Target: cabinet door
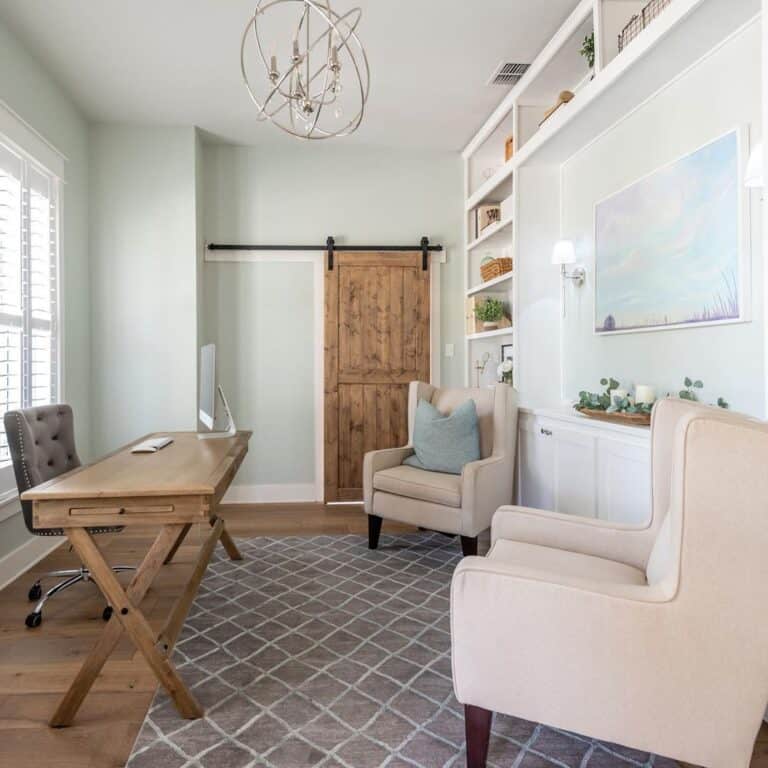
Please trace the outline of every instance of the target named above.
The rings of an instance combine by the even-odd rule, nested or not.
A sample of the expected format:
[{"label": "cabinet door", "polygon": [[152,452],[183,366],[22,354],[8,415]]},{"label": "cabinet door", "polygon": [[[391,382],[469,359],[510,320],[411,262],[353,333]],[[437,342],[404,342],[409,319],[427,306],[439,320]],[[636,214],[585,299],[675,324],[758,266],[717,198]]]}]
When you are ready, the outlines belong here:
[{"label": "cabinet door", "polygon": [[565,428],[556,424],[551,425],[544,423],[542,427],[543,433],[554,445],[554,483],[555,511],[560,513],[592,517],[596,516],[596,438],[590,434],[576,429]]},{"label": "cabinet door", "polygon": [[524,506],[550,511],[555,509],[554,496],[554,444],[542,431],[537,419],[528,417],[520,417],[518,457],[519,503]]},{"label": "cabinet door", "polygon": [[639,445],[601,437],[599,442],[598,499],[598,515],[601,519],[640,526],[645,524],[650,520],[651,510],[651,477],[649,449],[647,445]]}]

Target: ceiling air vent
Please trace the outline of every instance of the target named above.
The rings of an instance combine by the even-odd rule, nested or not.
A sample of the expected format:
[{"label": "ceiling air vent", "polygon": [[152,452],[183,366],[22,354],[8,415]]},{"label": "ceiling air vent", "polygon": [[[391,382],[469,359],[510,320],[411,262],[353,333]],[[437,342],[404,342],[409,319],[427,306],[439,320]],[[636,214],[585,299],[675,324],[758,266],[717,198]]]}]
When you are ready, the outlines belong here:
[{"label": "ceiling air vent", "polygon": [[517,83],[529,68],[530,64],[501,62],[494,71],[486,85],[494,85],[511,86]]}]

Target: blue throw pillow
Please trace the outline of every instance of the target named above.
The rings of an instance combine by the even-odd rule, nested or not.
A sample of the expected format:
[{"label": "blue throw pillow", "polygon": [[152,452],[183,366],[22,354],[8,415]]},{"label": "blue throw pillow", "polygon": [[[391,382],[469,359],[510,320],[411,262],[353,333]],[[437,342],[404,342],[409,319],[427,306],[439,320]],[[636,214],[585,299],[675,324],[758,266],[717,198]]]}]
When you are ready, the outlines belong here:
[{"label": "blue throw pillow", "polygon": [[448,416],[443,414],[429,402],[420,399],[416,409],[413,440],[415,454],[405,459],[404,464],[421,469],[438,472],[454,474],[461,474],[464,464],[480,459],[480,445],[477,412],[475,402],[470,399],[454,409]]}]

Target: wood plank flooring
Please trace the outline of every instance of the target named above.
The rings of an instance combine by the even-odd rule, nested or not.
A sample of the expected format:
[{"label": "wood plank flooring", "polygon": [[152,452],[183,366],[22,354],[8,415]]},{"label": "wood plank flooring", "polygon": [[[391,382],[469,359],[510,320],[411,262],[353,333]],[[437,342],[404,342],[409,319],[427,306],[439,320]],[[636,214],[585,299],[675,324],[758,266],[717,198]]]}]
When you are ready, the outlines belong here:
[{"label": "wood plank flooring", "polygon": [[[56,730],[48,728],[47,721],[102,628],[101,612],[104,603],[94,585],[80,585],[51,600],[44,612],[44,622],[38,630],[27,630],[22,621],[30,609],[26,594],[37,574],[57,568],[79,567],[76,556],[63,545],[27,573],[0,591],[0,768],[116,768],[124,765],[156,688],[156,682],[142,657],[123,639],[86,700],[73,727]],[[240,505],[221,508],[230,531],[236,538],[263,535],[366,534],[366,520],[359,507],[309,505],[274,508]],[[198,549],[210,529],[206,526],[204,530],[193,528],[172,565],[164,567],[141,607],[155,629],[160,629],[195,562]],[[152,529],[135,529],[118,535],[98,537],[110,564],[135,564],[145,552],[155,534]],[[751,768],[768,768],[768,728],[764,726],[756,744]],[[384,533],[406,529],[384,522]]]}]

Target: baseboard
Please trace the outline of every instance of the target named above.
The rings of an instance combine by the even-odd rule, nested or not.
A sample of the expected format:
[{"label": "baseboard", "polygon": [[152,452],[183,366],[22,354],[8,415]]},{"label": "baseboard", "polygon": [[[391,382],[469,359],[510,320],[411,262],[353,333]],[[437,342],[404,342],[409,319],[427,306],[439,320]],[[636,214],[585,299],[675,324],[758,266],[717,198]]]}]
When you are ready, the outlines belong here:
[{"label": "baseboard", "polygon": [[44,558],[64,541],[64,537],[34,536],[28,541],[24,543],[0,559],[0,590]]},{"label": "baseboard", "polygon": [[249,485],[231,485],[223,499],[223,503],[313,503],[317,502],[315,485],[311,483],[304,484],[271,484]]}]

